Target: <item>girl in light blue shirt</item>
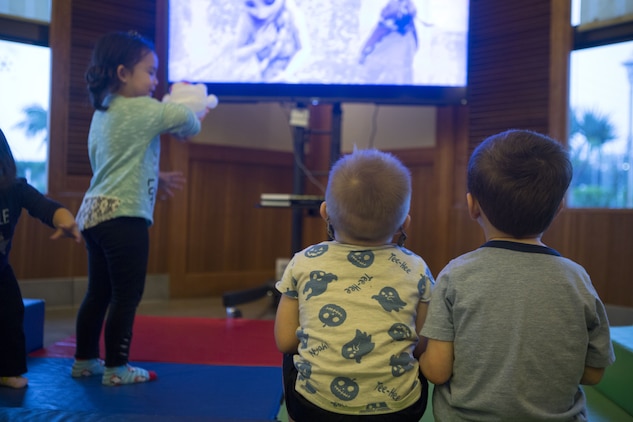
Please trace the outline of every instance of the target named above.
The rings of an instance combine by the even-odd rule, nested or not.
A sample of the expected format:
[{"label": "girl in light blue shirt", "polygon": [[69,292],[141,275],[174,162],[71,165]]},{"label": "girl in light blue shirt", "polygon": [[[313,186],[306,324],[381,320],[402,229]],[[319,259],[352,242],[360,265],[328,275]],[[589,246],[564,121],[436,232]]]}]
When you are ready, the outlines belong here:
[{"label": "girl in light blue shirt", "polygon": [[[128,365],[134,317],[144,289],[148,259],[149,243],[148,227],[153,223],[153,213],[158,188],[178,187],[182,180],[177,173],[172,173],[162,180],[159,172],[160,148],[160,134],[170,133],[180,138],[191,137],[200,131],[200,121],[193,112],[183,105],[161,102],[151,97],[157,85],[158,60],[152,43],[133,32],[116,32],[105,35],[97,42],[86,76],[90,98],[95,109],[89,132],[88,147],[93,176],[78,213],[77,220],[88,249],[88,288],[78,313],[76,327],[77,348],[71,374],[76,378],[95,375],[102,375],[102,384],[110,386],[150,381],[156,379],[155,372]],[[105,362],[99,356],[99,343],[104,320]]]}]

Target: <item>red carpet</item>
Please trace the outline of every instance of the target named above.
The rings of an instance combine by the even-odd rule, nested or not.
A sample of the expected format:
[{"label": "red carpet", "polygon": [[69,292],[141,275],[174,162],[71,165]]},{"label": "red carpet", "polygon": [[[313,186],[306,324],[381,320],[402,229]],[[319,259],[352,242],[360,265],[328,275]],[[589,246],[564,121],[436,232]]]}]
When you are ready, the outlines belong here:
[{"label": "red carpet", "polygon": [[[183,318],[136,315],[130,357],[131,361],[247,366],[281,366],[282,354],[276,349],[273,332],[274,321],[267,320],[194,318],[190,317]],[[75,340],[74,335],[47,348],[31,352],[30,357],[73,357],[75,350]]]}]

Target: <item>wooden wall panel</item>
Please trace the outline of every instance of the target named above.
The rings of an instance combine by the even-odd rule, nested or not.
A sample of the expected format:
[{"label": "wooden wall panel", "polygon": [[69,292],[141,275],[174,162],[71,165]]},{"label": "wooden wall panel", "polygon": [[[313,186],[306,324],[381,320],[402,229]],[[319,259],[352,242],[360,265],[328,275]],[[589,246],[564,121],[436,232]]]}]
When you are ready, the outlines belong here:
[{"label": "wooden wall panel", "polygon": [[496,0],[472,0],[470,18],[469,84],[468,93],[470,114],[469,131],[469,153],[487,136],[507,129],[518,128],[530,129],[548,133],[548,110],[550,45],[550,0],[521,0],[504,2]]},{"label": "wooden wall panel", "polygon": [[190,219],[188,229],[189,248],[187,267],[187,272],[226,271],[248,270],[267,267],[273,268],[276,257],[287,257],[290,246],[290,209],[258,208],[260,194],[266,192],[291,192],[290,168],[268,167],[264,162],[257,165],[237,163],[215,163],[196,161],[191,164],[192,181],[189,185],[192,193],[190,201]]},{"label": "wooden wall panel", "polygon": [[68,127],[66,166],[66,175],[91,176],[91,171],[87,156],[87,148],[86,141],[91,117],[93,110],[88,99],[84,75],[87,68],[94,43],[102,35],[108,32],[135,30],[153,41],[156,31],[156,2],[152,0],[110,0],[106,2],[96,2],[89,0],[72,0],[70,35],[70,71]]},{"label": "wooden wall panel", "polygon": [[[70,239],[63,238],[51,241],[50,237],[54,232],[54,230],[30,216],[27,212],[23,211],[17,226],[13,241],[13,245],[9,260],[19,280],[20,279],[68,277],[72,274],[87,273],[87,259],[84,244],[79,244]],[[62,199],[54,198],[64,202],[70,209],[76,207],[76,202]]]},{"label": "wooden wall panel", "polygon": [[633,231],[633,217],[629,210],[565,210],[554,221],[551,228],[544,237],[544,241],[549,245],[560,251],[563,255],[579,263],[585,268],[592,279],[594,286],[602,299],[607,303],[625,306],[633,306],[633,286],[630,275],[633,271],[633,261],[630,256],[633,249],[633,241],[630,235]]},{"label": "wooden wall panel", "polygon": [[186,221],[181,226],[178,244],[183,245],[182,250],[172,251],[181,255],[181,259],[172,261],[170,268],[172,295],[176,297],[189,297],[202,294],[218,295],[228,290],[236,290],[262,284],[274,275],[276,257],[290,257],[291,227],[291,213],[289,209],[264,208],[258,207],[261,193],[291,192],[293,155],[288,152],[257,150],[197,144],[179,145],[181,165],[187,168],[188,187],[186,192],[187,212]]},{"label": "wooden wall panel", "polygon": [[[602,218],[609,222],[609,235],[604,246],[608,247],[609,252],[599,267],[588,267],[589,274],[598,282],[598,286],[603,286],[599,292],[603,295],[606,302],[620,305],[633,307],[633,282],[631,274],[633,274],[633,261],[632,257],[633,245],[633,213],[629,210],[623,212],[603,213]],[[587,237],[581,240],[585,243],[585,254],[591,254],[600,250],[602,244],[595,244],[593,239]]]},{"label": "wooden wall panel", "polygon": [[437,230],[436,226],[437,218],[434,205],[436,200],[435,191],[434,166],[435,154],[434,149],[406,150],[399,150],[391,151],[411,170],[412,184],[412,195],[410,211],[411,223],[406,233],[408,237],[405,244],[407,248],[419,255],[426,261],[433,273],[437,274],[442,265],[441,249],[434,240]]},{"label": "wooden wall panel", "polygon": [[171,209],[178,206],[178,197],[159,200],[156,205],[154,212],[154,223],[149,229],[150,250],[148,260],[148,272],[151,274],[165,274],[169,272],[169,256],[171,248],[171,242],[169,236],[169,227],[173,224],[179,225],[178,221],[171,218]]}]

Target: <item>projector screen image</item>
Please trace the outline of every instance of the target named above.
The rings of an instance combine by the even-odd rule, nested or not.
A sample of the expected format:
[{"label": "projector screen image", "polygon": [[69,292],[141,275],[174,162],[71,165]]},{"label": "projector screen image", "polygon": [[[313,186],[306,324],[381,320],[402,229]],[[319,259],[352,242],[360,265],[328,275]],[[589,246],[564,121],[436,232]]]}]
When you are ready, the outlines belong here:
[{"label": "projector screen image", "polygon": [[464,101],[467,81],[468,15],[469,0],[169,0],[168,82],[184,81],[208,84],[208,89],[223,101],[257,100],[364,101],[403,103],[451,103]]}]

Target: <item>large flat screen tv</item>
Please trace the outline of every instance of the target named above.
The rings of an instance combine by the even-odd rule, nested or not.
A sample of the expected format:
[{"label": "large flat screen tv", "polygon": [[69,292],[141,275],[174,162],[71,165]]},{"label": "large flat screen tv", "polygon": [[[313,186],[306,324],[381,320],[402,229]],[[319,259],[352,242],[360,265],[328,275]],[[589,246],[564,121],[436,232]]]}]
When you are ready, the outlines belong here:
[{"label": "large flat screen tv", "polygon": [[330,102],[366,102],[400,104],[455,104],[466,102],[469,0],[168,0],[168,79],[170,83],[181,81],[206,84],[210,93],[217,95],[221,101],[240,102],[259,101]]}]

